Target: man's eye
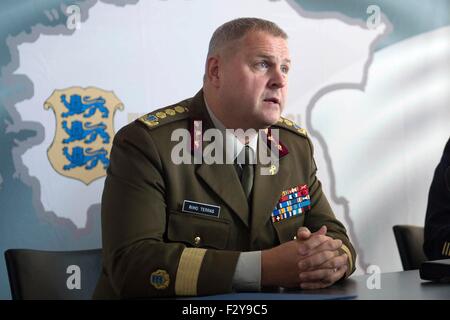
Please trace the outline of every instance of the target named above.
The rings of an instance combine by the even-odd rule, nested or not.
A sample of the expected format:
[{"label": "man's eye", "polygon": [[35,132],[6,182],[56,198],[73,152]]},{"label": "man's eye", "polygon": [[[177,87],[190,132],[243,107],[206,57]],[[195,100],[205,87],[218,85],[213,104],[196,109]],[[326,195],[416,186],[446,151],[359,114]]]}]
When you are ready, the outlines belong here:
[{"label": "man's eye", "polygon": [[281,71],[286,74],[289,72],[289,67],[285,66],[281,66]]},{"label": "man's eye", "polygon": [[257,62],[257,67],[262,68],[268,68],[269,66],[267,62],[263,61],[262,61],[258,63]]}]

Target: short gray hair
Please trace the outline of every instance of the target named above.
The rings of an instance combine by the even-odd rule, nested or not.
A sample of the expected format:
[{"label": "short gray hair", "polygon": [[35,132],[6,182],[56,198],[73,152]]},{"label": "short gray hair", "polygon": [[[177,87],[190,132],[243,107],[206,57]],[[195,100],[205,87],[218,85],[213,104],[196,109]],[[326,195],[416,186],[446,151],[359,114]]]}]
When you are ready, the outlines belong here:
[{"label": "short gray hair", "polygon": [[258,18],[238,18],[225,23],[215,30],[210,40],[207,57],[209,57],[214,54],[225,45],[232,41],[240,39],[250,31],[260,31],[268,33],[276,37],[280,37],[284,39],[288,38],[287,34],[276,24],[270,21]]}]

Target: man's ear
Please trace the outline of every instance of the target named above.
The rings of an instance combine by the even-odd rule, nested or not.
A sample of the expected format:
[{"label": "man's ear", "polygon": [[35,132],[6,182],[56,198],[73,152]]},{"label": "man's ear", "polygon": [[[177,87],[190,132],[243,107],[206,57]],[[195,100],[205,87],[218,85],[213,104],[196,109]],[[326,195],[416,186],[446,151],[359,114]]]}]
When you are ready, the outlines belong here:
[{"label": "man's ear", "polygon": [[206,70],[207,72],[206,76],[208,80],[214,87],[218,88],[220,85],[219,69],[220,59],[218,56],[212,56],[207,59],[207,66]]}]

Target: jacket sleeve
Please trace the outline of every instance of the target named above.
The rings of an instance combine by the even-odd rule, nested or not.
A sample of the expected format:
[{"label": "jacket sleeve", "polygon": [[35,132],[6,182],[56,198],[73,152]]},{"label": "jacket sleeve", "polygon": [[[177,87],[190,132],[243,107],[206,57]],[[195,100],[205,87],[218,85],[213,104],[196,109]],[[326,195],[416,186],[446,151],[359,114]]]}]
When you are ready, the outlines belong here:
[{"label": "jacket sleeve", "polygon": [[163,166],[149,131],[135,122],[121,129],[115,136],[102,198],[102,233],[104,265],[108,278],[116,294],[121,298],[137,298],[210,294],[230,292],[235,268],[240,252],[214,250],[198,248],[187,248],[184,244],[175,242],[169,243],[164,241],[166,230],[166,198]]},{"label": "jacket sleeve", "polygon": [[424,236],[424,252],[430,260],[442,259],[450,257],[450,139],[445,148],[442,158],[435,171],[433,179],[430,187],[428,201],[425,223]]},{"label": "jacket sleeve", "polygon": [[318,179],[316,175],[317,169],[313,156],[313,147],[311,141],[308,139],[310,151],[310,169],[309,188],[311,203],[310,213],[305,215],[305,226],[313,232],[319,230],[323,225],[327,225],[327,235],[334,239],[340,239],[343,244],[341,251],[341,254],[346,253],[349,259],[349,267],[346,273],[346,277],[350,276],[355,271],[356,253],[348,237],[346,229],[342,223],[336,218],[326,197],[322,190],[321,182]]}]

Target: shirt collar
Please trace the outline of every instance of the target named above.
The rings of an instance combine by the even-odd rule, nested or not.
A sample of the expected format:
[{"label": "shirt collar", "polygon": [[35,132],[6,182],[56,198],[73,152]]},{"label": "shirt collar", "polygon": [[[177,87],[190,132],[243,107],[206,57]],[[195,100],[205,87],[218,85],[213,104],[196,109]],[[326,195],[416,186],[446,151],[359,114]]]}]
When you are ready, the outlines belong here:
[{"label": "shirt collar", "polygon": [[[236,158],[240,153],[245,146],[234,134],[227,130],[221,121],[217,118],[209,107],[205,97],[204,98],[205,106],[213,123],[216,128],[220,130],[225,138],[226,150],[231,150],[235,151],[231,153],[225,152],[226,156],[226,163],[233,163]],[[254,155],[256,155],[258,142],[258,134],[253,136],[248,143],[248,145],[252,150]]]}]

